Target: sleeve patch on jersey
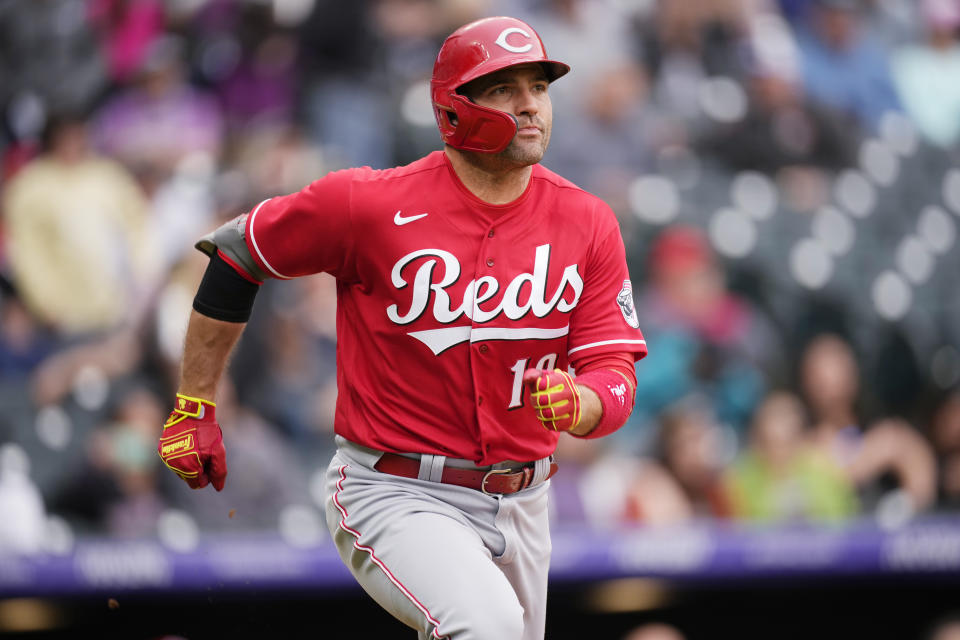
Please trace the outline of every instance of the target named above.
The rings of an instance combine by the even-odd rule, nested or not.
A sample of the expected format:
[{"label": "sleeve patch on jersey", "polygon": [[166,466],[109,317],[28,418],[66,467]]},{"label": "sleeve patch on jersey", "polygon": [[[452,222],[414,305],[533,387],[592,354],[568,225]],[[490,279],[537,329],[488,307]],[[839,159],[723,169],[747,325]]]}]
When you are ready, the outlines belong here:
[{"label": "sleeve patch on jersey", "polygon": [[632,287],[631,280],[624,280],[622,288],[617,296],[617,303],[627,324],[634,329],[639,329],[639,320],[637,316],[633,298]]}]

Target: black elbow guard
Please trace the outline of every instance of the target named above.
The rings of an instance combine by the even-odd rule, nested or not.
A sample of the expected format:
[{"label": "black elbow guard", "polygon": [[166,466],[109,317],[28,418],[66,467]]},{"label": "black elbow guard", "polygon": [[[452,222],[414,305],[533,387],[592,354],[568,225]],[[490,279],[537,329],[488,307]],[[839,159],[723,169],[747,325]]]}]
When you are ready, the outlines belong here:
[{"label": "black elbow guard", "polygon": [[244,278],[216,253],[213,253],[193,302],[193,309],[205,316],[222,321],[244,323],[249,319],[257,292],[259,291],[260,285]]}]

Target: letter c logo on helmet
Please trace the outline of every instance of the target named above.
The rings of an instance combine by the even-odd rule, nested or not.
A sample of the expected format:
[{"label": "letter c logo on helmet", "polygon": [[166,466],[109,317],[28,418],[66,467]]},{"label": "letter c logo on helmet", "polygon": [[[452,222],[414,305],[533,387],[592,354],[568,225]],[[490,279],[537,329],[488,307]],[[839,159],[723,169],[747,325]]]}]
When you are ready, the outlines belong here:
[{"label": "letter c logo on helmet", "polygon": [[540,36],[527,23],[514,18],[501,16],[478,20],[457,29],[443,43],[434,66],[431,82],[431,96],[438,128],[444,142],[457,149],[488,153],[497,153],[505,149],[513,139],[518,129],[517,121],[512,114],[476,104],[457,91],[466,84],[480,77],[511,66],[534,62],[541,64],[550,83],[570,71],[568,64],[548,59]]},{"label": "letter c logo on helmet", "polygon": [[496,44],[509,51],[515,53],[525,53],[533,48],[533,43],[528,43],[525,45],[517,47],[512,45],[507,42],[507,36],[516,33],[523,35],[525,38],[530,39],[531,37],[529,33],[523,29],[516,27],[510,27],[503,30],[495,41]]}]

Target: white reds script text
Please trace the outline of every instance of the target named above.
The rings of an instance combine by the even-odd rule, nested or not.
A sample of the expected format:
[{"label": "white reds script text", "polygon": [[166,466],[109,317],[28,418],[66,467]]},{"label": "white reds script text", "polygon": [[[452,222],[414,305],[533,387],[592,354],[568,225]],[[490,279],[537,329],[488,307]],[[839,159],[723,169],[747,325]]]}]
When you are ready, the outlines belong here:
[{"label": "white reds script text", "polygon": [[[477,323],[488,322],[502,314],[511,320],[518,320],[530,312],[541,319],[555,309],[561,312],[570,312],[576,305],[583,290],[583,281],[575,263],[565,267],[558,288],[548,296],[546,291],[551,245],[545,244],[536,248],[533,273],[519,273],[505,287],[498,303],[493,300],[501,290],[500,282],[493,276],[484,276],[470,281],[465,288],[462,301],[451,299],[448,289],[458,281],[462,268],[456,256],[445,250],[431,248],[414,251],[399,259],[391,271],[392,285],[401,291],[411,284],[404,276],[405,269],[416,260],[426,258],[413,275],[410,305],[403,314],[396,303],[386,308],[388,318],[395,324],[404,325],[412,323],[425,313],[433,293],[432,313],[437,322],[445,324],[454,322],[463,315]],[[529,295],[521,303],[521,290],[529,283]],[[437,266],[443,261],[443,277],[436,276]],[[569,288],[573,295],[572,300],[564,299]]]}]

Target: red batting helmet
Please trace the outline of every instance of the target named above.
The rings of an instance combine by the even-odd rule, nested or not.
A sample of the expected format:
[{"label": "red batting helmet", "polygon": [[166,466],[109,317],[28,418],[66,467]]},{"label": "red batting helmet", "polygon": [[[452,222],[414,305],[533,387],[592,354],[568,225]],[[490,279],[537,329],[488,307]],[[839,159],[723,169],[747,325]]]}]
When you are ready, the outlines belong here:
[{"label": "red batting helmet", "polygon": [[474,79],[510,66],[533,62],[541,63],[550,82],[569,72],[569,65],[548,59],[540,36],[525,22],[511,17],[493,17],[475,21],[456,30],[443,43],[434,66],[431,84],[432,102],[443,142],[461,150],[496,153],[506,148],[517,133],[518,123],[512,114],[475,104],[466,97],[457,93],[459,88]]}]

